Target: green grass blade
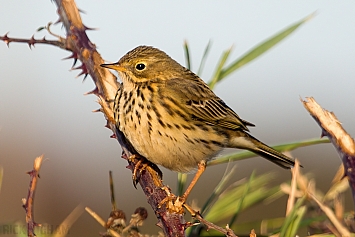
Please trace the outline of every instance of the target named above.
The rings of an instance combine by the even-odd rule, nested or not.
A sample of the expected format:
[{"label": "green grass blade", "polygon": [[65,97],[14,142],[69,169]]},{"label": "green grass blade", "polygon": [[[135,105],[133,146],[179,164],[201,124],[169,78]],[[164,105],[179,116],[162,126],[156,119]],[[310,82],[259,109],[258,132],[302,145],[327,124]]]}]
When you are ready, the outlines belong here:
[{"label": "green grass blade", "polygon": [[[292,230],[294,230],[293,226],[299,218],[298,219],[298,215],[304,213],[305,209],[302,213],[301,209],[302,210],[301,206],[305,200],[306,198],[305,196],[299,199],[298,199],[296,203],[291,211],[285,219],[280,231],[280,237],[293,236],[288,234],[290,234]],[[298,220],[297,224],[298,222],[297,228],[298,230],[299,222]]]},{"label": "green grass blade", "polygon": [[186,186],[187,174],[185,173],[178,173],[178,179],[177,190],[177,194],[178,196],[182,196],[184,192],[185,184]]},{"label": "green grass blade", "polygon": [[245,188],[243,194],[237,207],[236,210],[229,223],[229,226],[232,226],[237,218],[241,210],[242,204],[243,206],[243,202],[246,196],[249,192],[250,188],[250,185],[253,180],[255,175],[255,171],[253,171]]},{"label": "green grass blade", "polygon": [[[265,235],[271,235],[272,232],[274,234],[280,232],[281,227],[285,221],[285,217],[278,217],[276,218],[264,219],[253,221],[247,222],[237,223],[232,226],[229,227],[234,230],[238,230],[238,234],[246,233],[250,233],[250,229],[255,229],[256,232],[264,236]],[[304,218],[300,223],[300,228],[303,227],[303,228],[308,226],[312,223],[316,222],[320,222],[325,220],[328,218],[324,215],[308,218]],[[211,230],[208,231],[211,233]]]},{"label": "green grass blade", "polygon": [[[230,180],[235,174],[236,166],[233,166],[228,172],[228,166],[223,176],[218,184],[201,209],[200,213],[203,217],[208,212],[215,202],[216,200],[221,194],[225,189]],[[202,227],[201,225],[196,225],[198,226],[192,226],[186,230],[186,236],[197,236],[200,231]]]},{"label": "green grass blade", "polygon": [[213,90],[216,84],[220,79],[220,75],[225,64],[232,50],[232,47],[229,48],[229,49],[224,52],[223,53],[219,62],[216,68],[214,75],[211,80],[208,84],[211,89]]},{"label": "green grass blade", "polygon": [[208,199],[205,203],[203,207],[201,209],[201,213],[203,217],[205,213],[208,212],[211,206],[214,202],[217,197],[223,192],[226,186],[226,185],[234,175],[235,171],[235,165],[230,171],[225,173],[220,181]]},{"label": "green grass blade", "polygon": [[240,58],[236,60],[228,66],[221,71],[219,76],[217,80],[219,81],[226,77],[232,73],[239,68],[245,65],[251,61],[258,57],[270,49],[281,41],[293,32],[300,26],[304,23],[311,19],[314,15],[313,13],[305,18],[288,27],[265,41],[258,45],[254,48],[249,51]]},{"label": "green grass blade", "polygon": [[189,46],[187,41],[185,39],[184,44],[184,51],[185,55],[186,67],[187,68],[190,70],[191,70],[191,60],[189,50]]},{"label": "green grass blade", "polygon": [[[285,222],[286,217],[279,217],[275,218],[265,219],[247,222],[237,223],[229,227],[238,232],[239,236],[250,232],[251,229],[255,229],[258,234],[257,236],[269,236],[273,234],[279,233],[281,228]],[[326,215],[321,215],[315,217],[305,218],[301,220],[299,224],[299,228],[303,228],[307,227],[311,224],[316,222],[318,223],[326,220],[327,219]],[[226,236],[219,232],[212,230],[203,230],[200,236]],[[323,237],[324,236],[319,234],[319,237]],[[324,235],[325,237],[329,235]],[[292,235],[295,236],[297,235]]]},{"label": "green grass blade", "polygon": [[288,230],[287,232],[288,232],[286,236],[296,236],[296,234],[299,229],[301,222],[302,219],[307,210],[306,206],[301,206],[297,211],[296,216],[292,224]]},{"label": "green grass blade", "polygon": [[264,200],[271,195],[273,195],[280,190],[278,186],[271,188],[266,187],[270,181],[275,175],[271,173],[256,176],[250,183],[246,183],[236,186],[231,187],[220,195],[218,199],[206,214],[205,219],[210,221],[213,223],[222,221],[226,219],[230,219],[234,215],[235,211],[239,205],[245,191],[247,185],[250,185],[248,193],[245,196],[241,205],[240,210],[243,210]]},{"label": "green grass blade", "polygon": [[[213,223],[220,222],[220,221],[229,219],[233,216],[235,211],[237,207],[241,201],[241,193],[237,196],[229,193],[227,197],[223,198],[220,203],[216,203],[207,214],[205,218]],[[270,195],[272,195],[278,191],[279,187],[270,188],[261,187],[257,190],[254,190],[249,192],[245,197],[241,205],[240,212],[248,208],[261,202]],[[233,196],[235,199],[231,200]]]},{"label": "green grass blade", "polygon": [[206,59],[209,52],[209,51],[211,45],[211,41],[209,41],[204,51],[204,53],[201,60],[198,71],[197,70],[197,75],[201,75]]},{"label": "green grass blade", "polygon": [[[329,139],[325,138],[319,139],[320,138],[316,138],[312,139],[309,139],[301,141],[288,143],[279,145],[273,146],[274,149],[280,152],[290,151],[295,149],[298,148],[308,146],[325,143],[330,143]],[[247,151],[241,151],[243,152],[232,153],[232,154],[220,157],[217,159],[213,160],[208,163],[208,166],[213,165],[215,165],[229,162],[234,161],[241,160],[257,156],[257,155],[251,152]]]}]

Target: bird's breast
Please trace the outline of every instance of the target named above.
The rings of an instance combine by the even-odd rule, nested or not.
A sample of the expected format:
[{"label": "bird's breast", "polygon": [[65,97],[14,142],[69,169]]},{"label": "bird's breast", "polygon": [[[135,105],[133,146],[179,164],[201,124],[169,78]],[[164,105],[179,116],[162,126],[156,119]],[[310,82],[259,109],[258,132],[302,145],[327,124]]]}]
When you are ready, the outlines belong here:
[{"label": "bird's breast", "polygon": [[119,100],[118,111],[118,124],[119,128],[137,151],[140,154],[155,164],[161,165],[169,169],[182,172],[187,172],[196,167],[198,162],[202,160],[208,160],[215,156],[223,147],[226,142],[226,138],[215,130],[210,125],[197,121],[192,120],[188,110],[181,102],[175,100],[173,95],[166,96],[162,96],[163,93],[159,93],[159,89],[152,86],[145,86],[141,87],[136,87],[132,90],[123,87],[123,91]]}]

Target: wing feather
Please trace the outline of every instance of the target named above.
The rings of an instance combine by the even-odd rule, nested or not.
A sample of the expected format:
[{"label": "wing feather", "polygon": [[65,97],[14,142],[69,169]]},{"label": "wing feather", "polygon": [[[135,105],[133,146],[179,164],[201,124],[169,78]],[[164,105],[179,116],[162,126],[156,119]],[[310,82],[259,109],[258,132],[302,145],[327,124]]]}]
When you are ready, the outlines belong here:
[{"label": "wing feather", "polygon": [[207,123],[235,130],[240,129],[248,131],[247,126],[254,126],[253,124],[242,119],[217,96],[214,93],[201,79],[197,80],[189,80],[177,78],[166,80],[166,94],[161,96],[170,96],[173,94],[185,108],[187,112],[196,119],[203,121]]}]

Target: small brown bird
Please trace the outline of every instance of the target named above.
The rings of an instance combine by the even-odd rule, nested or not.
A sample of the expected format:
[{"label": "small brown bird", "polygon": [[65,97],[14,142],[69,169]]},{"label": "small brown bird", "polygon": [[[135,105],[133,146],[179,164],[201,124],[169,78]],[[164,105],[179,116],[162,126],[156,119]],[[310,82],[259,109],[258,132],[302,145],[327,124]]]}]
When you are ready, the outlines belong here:
[{"label": "small brown bird", "polygon": [[294,164],[294,160],[273,149],[250,135],[247,126],[254,126],[253,124],[242,119],[215,94],[201,78],[178,63],[161,50],[148,46],[139,46],[126,54],[117,63],[109,64],[102,64],[101,66],[116,70],[122,80],[122,86],[116,95],[114,109],[116,125],[124,134],[139,154],[145,157],[151,162],[171,170],[181,172],[188,172],[198,167],[197,177],[204,171],[206,162],[214,158],[224,148],[237,148],[249,150],[284,168],[291,168]]}]

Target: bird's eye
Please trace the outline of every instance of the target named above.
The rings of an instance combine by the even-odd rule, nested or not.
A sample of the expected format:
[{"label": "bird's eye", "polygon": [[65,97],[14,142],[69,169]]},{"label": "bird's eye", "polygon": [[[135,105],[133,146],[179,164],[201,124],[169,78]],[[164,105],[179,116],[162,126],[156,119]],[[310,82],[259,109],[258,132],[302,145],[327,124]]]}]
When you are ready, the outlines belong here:
[{"label": "bird's eye", "polygon": [[144,63],[139,63],[137,64],[136,64],[135,68],[140,71],[144,70],[146,66]]}]

